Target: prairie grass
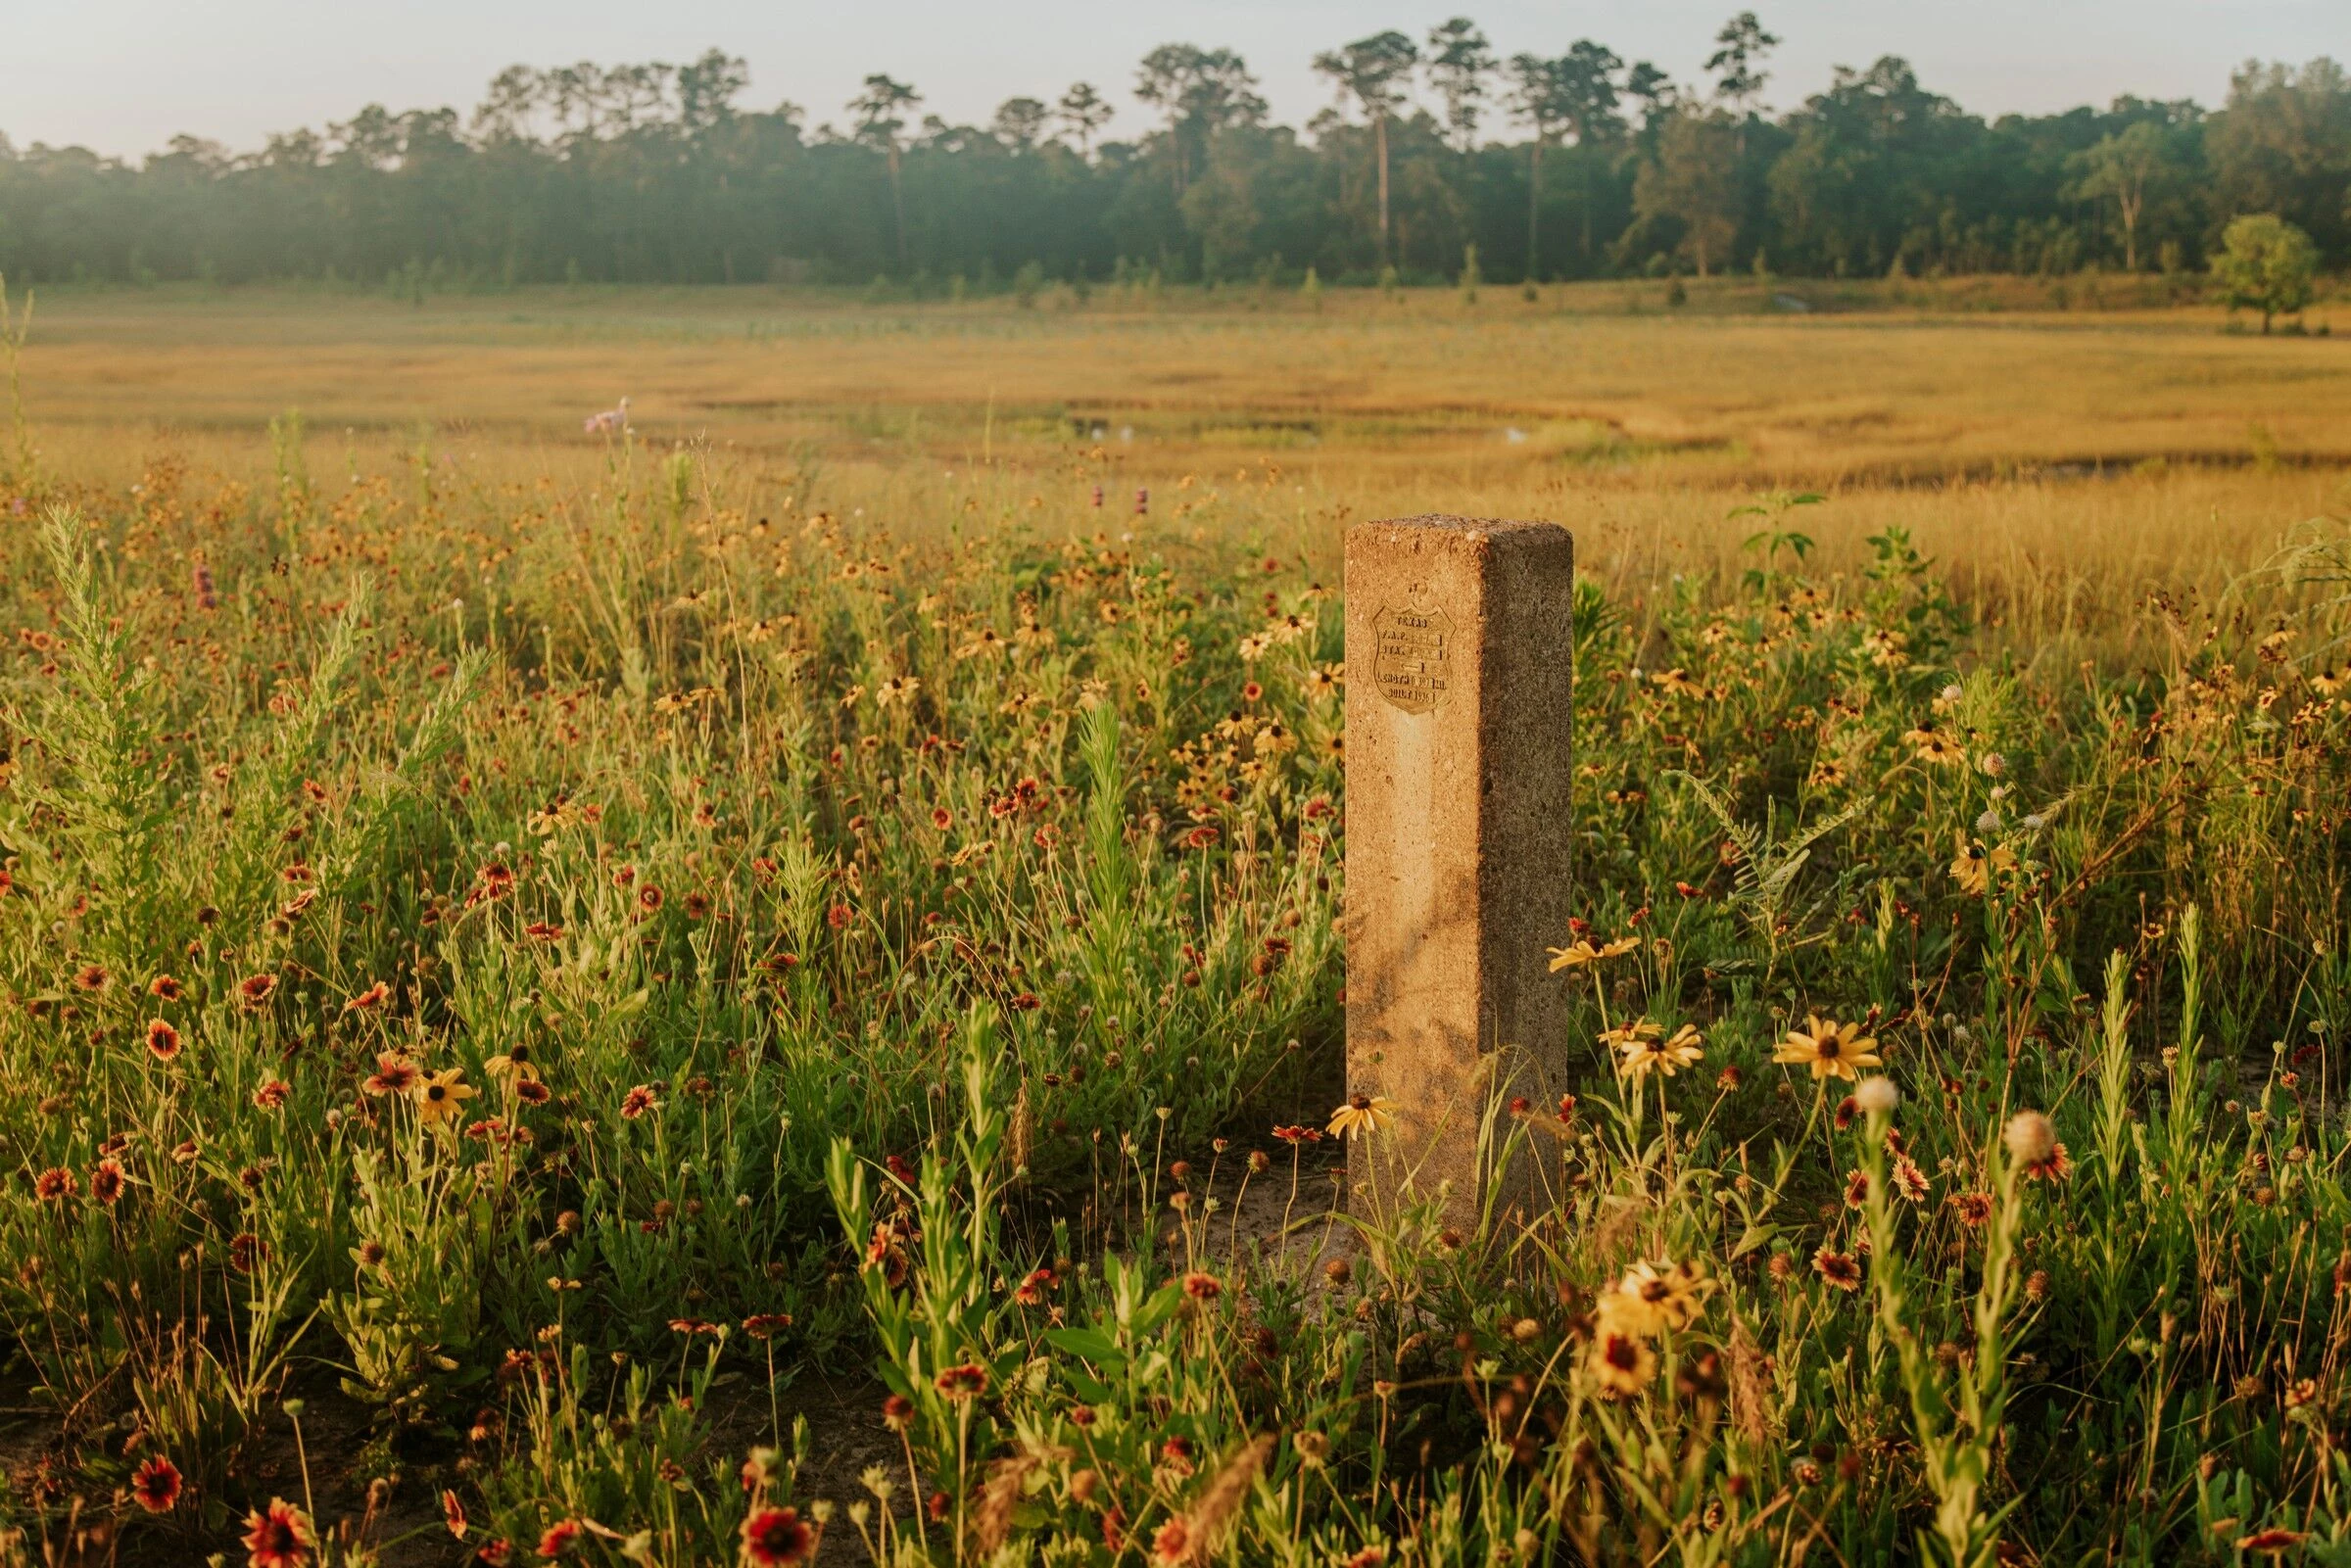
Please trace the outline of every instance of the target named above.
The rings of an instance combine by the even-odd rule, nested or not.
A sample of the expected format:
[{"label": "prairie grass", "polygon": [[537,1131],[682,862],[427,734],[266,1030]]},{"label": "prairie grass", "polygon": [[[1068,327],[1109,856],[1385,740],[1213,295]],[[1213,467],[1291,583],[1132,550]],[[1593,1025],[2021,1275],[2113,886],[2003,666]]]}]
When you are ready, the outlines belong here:
[{"label": "prairie grass", "polygon": [[[1458,300],[1350,301],[1260,330],[1243,301],[1101,323],[1078,309],[870,332],[871,309],[808,306],[797,378],[775,342],[662,344],[660,324],[737,301],[596,302],[594,347],[466,301],[391,310],[317,300],[67,295],[24,355],[37,458],[0,483],[0,591],[15,641],[0,671],[0,1304],[18,1404],[44,1414],[8,1504],[19,1559],[696,1563],[875,1562],[1680,1563],[2351,1560],[2341,1432],[2351,1413],[2351,1190],[2344,1177],[2347,528],[2320,415],[2342,391],[2321,340],[2252,346],[2192,324],[1619,318],[1593,308],[1470,328]],[[1331,1194],[1324,1152],[1343,961],[1345,806],[1334,546],[1346,520],[1431,507],[1559,516],[1579,533],[1576,928],[1559,933],[1582,1066],[1542,1101],[1494,1106],[1491,1137],[1536,1151],[1544,1196],[1461,1233],[1418,1192]],[[1616,428],[1769,428],[1771,344],[1796,386],[1848,358],[1867,333],[1909,366],[1849,364],[1913,421],[1949,420],[1931,481],[1670,448],[1590,461],[1501,435],[1527,408],[1585,400]],[[1212,388],[1182,415],[1291,434],[1221,446],[1138,389],[1227,354],[1256,354],[1257,396]],[[783,1420],[785,1382],[861,1365],[878,1381],[845,1422],[885,1458],[845,1475],[847,1432]],[[1523,341],[1612,334],[1652,401],[1588,387]],[[1474,340],[1524,371],[1472,436],[1449,400]],[[2133,433],[2165,424],[2167,463],[2100,481],[2039,471]],[[711,399],[782,389],[791,407],[669,425],[651,364]],[[1990,390],[1932,379],[1938,345],[1972,376],[2029,349],[2012,416]],[[1274,410],[1340,407],[1316,365],[1373,386],[1310,446]],[[648,427],[615,444],[564,433],[625,389]],[[2233,380],[2106,411],[2160,365]],[[2231,396],[2277,445],[2239,466],[2218,448]],[[1640,1044],[1688,1026],[1703,1057],[1668,1074]],[[1707,334],[1751,403],[1705,405]],[[1095,408],[1037,390],[1059,375],[1131,389]],[[332,1454],[301,1441],[331,1410],[360,1435]],[[1169,364],[1093,363],[1138,344]]]}]

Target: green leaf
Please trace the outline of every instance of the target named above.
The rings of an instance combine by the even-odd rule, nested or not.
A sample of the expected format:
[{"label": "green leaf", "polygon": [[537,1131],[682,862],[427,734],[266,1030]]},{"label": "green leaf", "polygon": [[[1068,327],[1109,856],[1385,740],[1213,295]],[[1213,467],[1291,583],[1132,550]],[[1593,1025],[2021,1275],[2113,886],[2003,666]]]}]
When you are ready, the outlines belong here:
[{"label": "green leaf", "polygon": [[1097,1327],[1048,1329],[1043,1337],[1054,1347],[1105,1367],[1123,1366],[1128,1357],[1115,1341]]}]

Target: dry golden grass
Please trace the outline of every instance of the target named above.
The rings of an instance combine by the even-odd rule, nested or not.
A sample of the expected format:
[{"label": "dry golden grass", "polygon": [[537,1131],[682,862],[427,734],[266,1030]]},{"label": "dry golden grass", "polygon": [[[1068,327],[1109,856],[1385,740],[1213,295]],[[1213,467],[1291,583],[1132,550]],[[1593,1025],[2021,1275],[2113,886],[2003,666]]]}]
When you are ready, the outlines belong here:
[{"label": "dry golden grass", "polygon": [[1326,294],[1319,302],[1250,289],[1156,298],[1106,288],[1080,303],[1063,289],[1027,310],[1008,301],[879,305],[764,290],[550,290],[408,301],[303,290],[57,291],[42,299],[24,366],[31,415],[53,472],[124,483],[160,449],[232,473],[268,462],[267,420],[301,408],[317,471],[428,449],[483,481],[549,474],[593,487],[608,455],[578,420],[628,394],[640,436],[818,466],[828,503],[924,525],[965,509],[979,468],[994,504],[1035,510],[1043,523],[1094,527],[1093,485],[1118,516],[1140,485],[1204,527],[1243,528],[1324,561],[1346,518],[1435,509],[1555,516],[1575,527],[1588,568],[1624,581],[1723,568],[1752,525],[1723,519],[1759,488],[1822,488],[1836,502],[1802,517],[1832,562],[1885,524],[1904,526],[2039,656],[2070,656],[2075,637],[2102,638],[2149,585],[2204,586],[2261,560],[2295,523],[2344,506],[2351,454],[2351,342],[2230,333],[2217,309],[2148,308],[2151,285],[2105,293],[2111,309],[2084,309],[2084,287],[2012,280],[1799,288],[1820,308],[1807,314],[1765,313],[1774,286],[1740,280],[1700,287],[1679,310],[1646,281],[1516,293]]}]

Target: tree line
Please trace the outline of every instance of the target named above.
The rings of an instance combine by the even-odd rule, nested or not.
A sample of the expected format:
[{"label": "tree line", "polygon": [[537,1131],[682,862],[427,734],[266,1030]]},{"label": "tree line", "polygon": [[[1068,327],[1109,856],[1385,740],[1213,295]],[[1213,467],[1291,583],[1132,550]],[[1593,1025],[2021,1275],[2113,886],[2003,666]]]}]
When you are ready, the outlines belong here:
[{"label": "tree line", "polygon": [[2241,66],[2221,108],[2122,96],[2105,108],[1988,119],[1930,90],[1898,57],[1837,71],[1827,88],[1783,113],[1764,106],[1774,37],[1751,12],[1722,27],[1703,80],[1680,82],[1593,39],[1503,59],[1469,18],[1448,20],[1420,37],[1386,30],[1317,56],[1333,104],[1300,128],[1272,122],[1246,62],[1234,51],[1169,43],[1139,63],[1131,94],[1158,121],[1135,140],[1104,139],[1113,107],[1095,85],[1005,101],[984,126],[929,115],[917,86],[876,73],[835,122],[814,123],[798,105],[745,109],[746,64],[716,49],[691,63],[506,69],[472,111],[363,109],[347,121],[284,133],[244,154],[188,134],[135,165],[76,149],[0,142],[0,272],[28,281],[299,278],[478,288],[535,282],[853,282],[938,293],[1038,280],[1195,282],[1483,278],[1506,281],[1736,270],[1824,276],[2201,268],[2232,216],[2271,214],[2306,232],[2327,265],[2351,263],[2351,79],[2333,60]]}]

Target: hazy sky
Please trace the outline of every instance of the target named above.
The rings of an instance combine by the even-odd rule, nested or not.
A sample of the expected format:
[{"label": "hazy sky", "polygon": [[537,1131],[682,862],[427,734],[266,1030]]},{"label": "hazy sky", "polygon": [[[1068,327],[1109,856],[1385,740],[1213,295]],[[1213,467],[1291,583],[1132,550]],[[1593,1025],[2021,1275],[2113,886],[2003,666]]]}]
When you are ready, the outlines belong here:
[{"label": "hazy sky", "polygon": [[[390,5],[298,0],[0,0],[0,49],[6,50],[0,130],[17,142],[79,143],[113,155],[140,155],[184,130],[250,148],[267,131],[326,123],[372,100],[395,108],[474,105],[486,80],[504,65],[687,59],[713,45],[748,59],[753,108],[792,99],[815,121],[836,119],[865,72],[884,70],[918,86],[933,113],[977,122],[1009,95],[1054,98],[1073,79],[1092,80],[1123,109],[1114,135],[1147,123],[1128,94],[1135,60],[1171,39],[1239,49],[1260,77],[1277,119],[1299,124],[1329,100],[1308,64],[1314,51],[1390,26],[1418,35],[1461,6],[1481,23],[1500,51],[1557,53],[1581,35],[1658,64],[1682,80],[1697,76],[1715,27],[1746,0],[1641,0],[1632,6],[1578,0],[1446,0],[1407,5],[1375,0],[1167,0],[1159,3],[936,0],[394,0]],[[1895,53],[1910,58],[1927,85],[1981,113],[2052,110],[2128,93],[2219,102],[2231,65],[2250,56],[2297,60],[2351,50],[2346,0],[1760,0],[1763,23],[1784,38],[1766,97],[1783,107],[1821,87],[1833,67]]]}]

